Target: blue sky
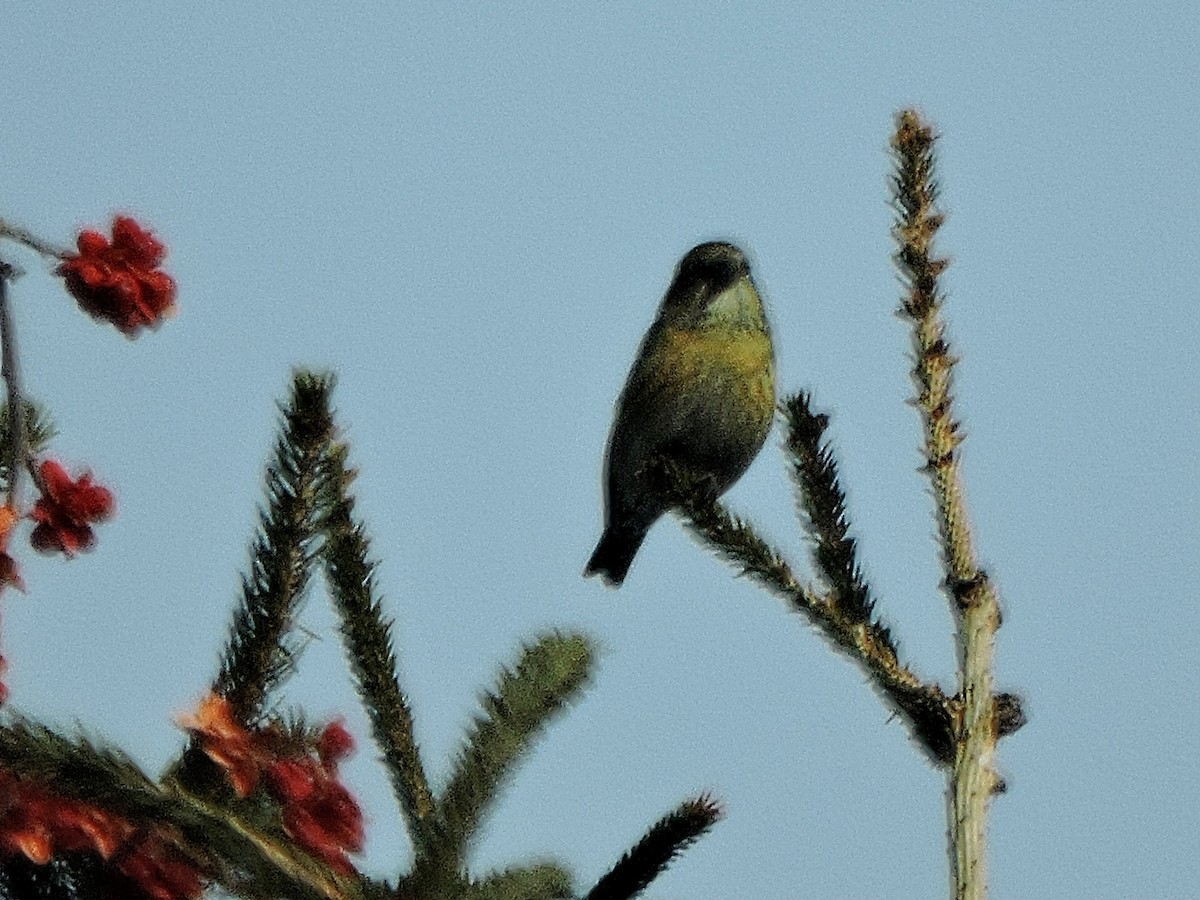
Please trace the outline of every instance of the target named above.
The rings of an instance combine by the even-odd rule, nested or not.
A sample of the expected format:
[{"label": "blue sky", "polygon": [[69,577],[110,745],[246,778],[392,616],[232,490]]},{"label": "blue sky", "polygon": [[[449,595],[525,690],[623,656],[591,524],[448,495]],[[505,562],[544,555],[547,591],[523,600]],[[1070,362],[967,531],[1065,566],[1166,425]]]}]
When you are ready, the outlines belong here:
[{"label": "blue sky", "polygon": [[[428,4],[198,6],[9,3],[1,43],[0,214],[59,241],[121,209],[135,213],[169,242],[181,316],[135,343],[89,322],[33,256],[8,254],[29,272],[14,290],[27,388],[54,412],[63,461],[88,465],[117,492],[120,511],[93,554],[70,563],[24,556],[28,596],[4,595],[4,647],[15,706],[54,723],[81,721],[157,770],[182,740],[171,718],[194,703],[213,674],[246,554],[279,399],[296,364],[336,370],[338,411],[359,468],[359,508],[369,524],[427,766],[439,780],[484,687],[524,640],[549,627],[586,630],[605,648],[595,684],[519,769],[475,854],[476,870],[552,855],[590,884],[663,812],[702,789],[724,799],[728,817],[646,893],[656,898],[942,897],[946,890],[942,777],[928,767],[855,670],[777,603],[697,547],[672,519],[656,526],[619,593],[578,577],[600,529],[599,470],[615,397],[679,255],[704,238],[731,238],[750,250],[776,332],[782,389],[810,389],[831,421],[865,569],[913,667],[951,686],[955,656],[919,447],[889,234],[887,142],[895,111],[915,104],[940,126],[950,337],[956,350],[966,478],[980,555],[1003,593],[999,683],[1026,694],[1031,723],[999,751],[1009,790],[992,808],[992,882],[996,898],[1183,896],[1200,880],[1197,746],[1200,519],[1197,286],[1200,282],[1200,15],[1191,4],[1009,6],[967,12],[946,3],[849,5],[507,4],[470,12]],[[368,747],[321,589],[303,614],[315,638],[287,695],[317,718],[341,713]],[[777,431],[728,502],[804,563]],[[403,869],[408,847],[368,749],[348,769],[371,819],[368,871]]]}]

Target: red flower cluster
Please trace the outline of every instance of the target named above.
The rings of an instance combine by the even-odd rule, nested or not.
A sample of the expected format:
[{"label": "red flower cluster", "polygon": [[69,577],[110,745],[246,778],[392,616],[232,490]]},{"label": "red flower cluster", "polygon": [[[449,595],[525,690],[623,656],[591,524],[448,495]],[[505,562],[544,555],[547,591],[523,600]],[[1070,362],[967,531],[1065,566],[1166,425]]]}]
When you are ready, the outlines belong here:
[{"label": "red flower cluster", "polygon": [[205,754],[224,769],[238,795],[246,798],[262,783],[280,806],[281,821],[287,834],[308,852],[326,862],[333,869],[346,875],[354,871],[347,854],[361,851],[366,840],[361,809],[351,794],[337,779],[337,766],[353,749],[353,739],[341,723],[330,723],[323,731],[314,750],[301,751],[285,746],[282,733],[269,727],[249,729],[236,720],[228,700],[211,695],[203,700],[196,715],[183,717],[181,724],[200,738]]},{"label": "red flower cluster", "polygon": [[111,241],[99,232],[91,230],[82,231],[77,240],[79,254],[66,256],[55,272],[64,278],[67,289],[85,311],[95,318],[109,321],[127,336],[134,337],[142,327],[154,327],[173,311],[176,291],[175,280],[157,268],[165,256],[165,246],[132,218],[117,215],[113,221]]},{"label": "red flower cluster", "polygon": [[20,854],[43,866],[58,852],[92,852],[107,860],[113,860],[116,869],[147,897],[153,900],[197,900],[204,891],[204,879],[165,836],[154,828],[138,828],[130,821],[86,803],[56,795],[45,785],[16,778],[0,769],[0,857]]},{"label": "red flower cluster", "polygon": [[[89,523],[103,520],[111,516],[114,510],[113,494],[106,488],[93,484],[90,473],[72,481],[62,465],[52,460],[42,462],[35,479],[41,494],[28,514],[36,523],[31,536],[32,547],[43,552],[61,552],[69,557],[80,551],[89,549],[95,543],[95,535]],[[9,504],[0,505],[0,592],[10,585],[24,592],[25,587],[17,562],[8,551],[8,544],[14,527],[22,518],[22,513]],[[7,701],[8,691],[2,679],[7,663],[0,654],[0,706]]]},{"label": "red flower cluster", "polygon": [[80,551],[88,550],[95,543],[95,535],[89,523],[103,521],[114,513],[114,497],[107,488],[93,484],[91,474],[85,474],[73,481],[62,465],[52,459],[42,462],[39,472],[41,494],[34,507],[31,516],[37,524],[30,538],[34,548],[43,552],[61,552],[69,557]]},{"label": "red flower cluster", "polygon": [[[267,772],[271,793],[280,801],[282,822],[286,833],[308,851],[342,874],[350,874],[353,870],[346,851],[357,852],[362,850],[365,838],[362,814],[357,802],[344,785],[337,780],[336,768],[307,756],[299,759],[284,759],[276,761]],[[342,726],[330,725],[334,729]]]}]

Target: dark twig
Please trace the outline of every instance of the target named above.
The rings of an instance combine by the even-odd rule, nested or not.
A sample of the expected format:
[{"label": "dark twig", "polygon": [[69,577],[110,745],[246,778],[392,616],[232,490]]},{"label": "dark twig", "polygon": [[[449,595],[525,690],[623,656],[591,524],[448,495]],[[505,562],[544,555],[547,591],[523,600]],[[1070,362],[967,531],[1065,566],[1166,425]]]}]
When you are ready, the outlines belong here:
[{"label": "dark twig", "polygon": [[9,458],[3,462],[9,472],[7,505],[15,509],[20,508],[20,493],[21,473],[25,468],[27,449],[25,427],[25,406],[21,392],[20,372],[14,322],[12,318],[8,295],[8,283],[14,276],[14,268],[0,259],[0,373],[6,384],[8,442]]}]

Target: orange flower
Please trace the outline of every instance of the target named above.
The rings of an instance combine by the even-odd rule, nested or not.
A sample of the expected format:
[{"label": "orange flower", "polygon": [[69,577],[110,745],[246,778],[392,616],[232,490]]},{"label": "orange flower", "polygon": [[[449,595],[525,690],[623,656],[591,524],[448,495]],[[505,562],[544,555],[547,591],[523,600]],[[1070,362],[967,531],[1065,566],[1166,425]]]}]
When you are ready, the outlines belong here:
[{"label": "orange flower", "polygon": [[[0,506],[0,593],[7,585],[12,585],[23,593],[25,586],[15,559],[7,551],[8,540],[15,524],[20,518],[19,514],[11,505]],[[4,699],[3,688],[0,684],[0,704]],[[0,673],[2,673],[2,665],[0,665]]]},{"label": "orange flower", "polygon": [[230,702],[225,698],[210,693],[201,703],[195,716],[185,715],[179,718],[181,726],[199,736],[205,754],[225,770],[230,782],[239,796],[246,797],[256,788],[263,768],[271,762],[273,756],[263,747],[260,735],[253,733],[235,719]]},{"label": "orange flower", "polygon": [[55,272],[64,278],[68,290],[84,310],[95,318],[109,321],[128,337],[135,337],[140,328],[156,326],[174,310],[176,284],[170,276],[158,269],[165,255],[165,246],[132,218],[117,215],[113,221],[111,242],[101,233],[91,230],[82,231],[77,240],[79,254],[66,256]]},{"label": "orange flower", "polygon": [[86,474],[73,481],[61,464],[52,460],[42,462],[39,472],[41,494],[30,516],[38,523],[31,536],[31,542],[35,549],[44,552],[61,552],[69,557],[78,552],[90,549],[96,539],[89,522],[104,521],[114,513],[114,497],[107,488],[92,484],[92,475]]}]

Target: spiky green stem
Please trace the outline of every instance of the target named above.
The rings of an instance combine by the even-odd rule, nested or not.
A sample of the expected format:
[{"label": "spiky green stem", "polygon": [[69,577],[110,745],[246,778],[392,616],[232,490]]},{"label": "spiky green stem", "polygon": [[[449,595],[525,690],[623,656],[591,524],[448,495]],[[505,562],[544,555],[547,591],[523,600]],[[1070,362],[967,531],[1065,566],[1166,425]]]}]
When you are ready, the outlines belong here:
[{"label": "spiky green stem", "polygon": [[432,838],[430,827],[435,805],[416,741],[411,708],[398,680],[398,668],[392,645],[392,622],[383,614],[382,603],[375,590],[375,564],[369,557],[369,540],[361,522],[356,519],[349,487],[356,473],[346,465],[346,447],[339,444],[328,453],[328,495],[323,529],[325,533],[324,562],[334,605],[341,619],[340,629],[363,705],[371,721],[374,739],[382,754],[395,796],[419,858],[428,854]]}]

